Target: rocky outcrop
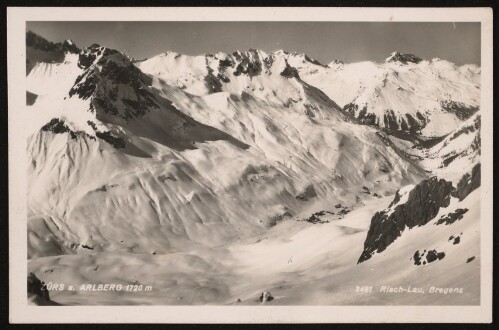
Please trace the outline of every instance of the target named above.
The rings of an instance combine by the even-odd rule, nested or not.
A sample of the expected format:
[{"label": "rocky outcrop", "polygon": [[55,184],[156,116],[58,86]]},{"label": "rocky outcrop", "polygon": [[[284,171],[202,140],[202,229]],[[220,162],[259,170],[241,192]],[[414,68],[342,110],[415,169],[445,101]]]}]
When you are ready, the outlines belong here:
[{"label": "rocky outcrop", "polygon": [[72,140],[78,140],[78,136],[79,137],[85,136],[95,141],[97,137],[98,138],[112,145],[115,149],[126,148],[126,142],[123,138],[114,136],[110,131],[99,131],[96,127],[95,123],[88,121],[87,123],[93,128],[95,132],[95,136],[87,134],[83,131],[76,131],[72,129],[67,125],[63,119],[53,118],[50,122],[43,126],[40,130],[50,132],[57,134],[69,134]]},{"label": "rocky outcrop", "polygon": [[462,127],[460,129],[449,135],[448,139],[444,142],[444,146],[448,145],[449,143],[459,137],[460,135],[465,134],[469,134],[480,130],[481,126],[481,115],[479,114],[478,113],[470,124]]},{"label": "rocky outcrop", "polygon": [[450,100],[445,101],[441,102],[442,109],[443,109],[448,112],[452,113],[461,120],[463,121],[469,118],[477,112],[478,112],[480,107],[467,105],[461,102],[457,102]]},{"label": "rocky outcrop", "polygon": [[281,76],[288,78],[294,78],[299,79],[299,74],[297,69],[289,65],[287,61],[286,62],[286,66],[282,72],[281,73],[280,72]]},{"label": "rocky outcrop", "polygon": [[351,116],[356,118],[363,124],[367,125],[376,126],[377,124],[377,118],[375,114],[371,113],[367,113],[367,106],[365,106],[361,109],[359,111],[359,107],[357,104],[353,103],[348,103],[343,107],[343,111]]},{"label": "rocky outcrop", "polygon": [[[304,54],[304,56],[305,60],[313,64],[324,67],[325,68],[329,67],[328,66],[321,63],[318,60],[310,58],[308,55]],[[338,61],[338,63],[343,63],[340,61]]]},{"label": "rocky outcrop", "polygon": [[383,251],[400,236],[405,229],[424,225],[434,218],[438,213],[441,207],[446,207],[449,205],[451,194],[453,190],[452,183],[445,180],[434,177],[423,181],[417,185],[409,192],[405,202],[401,202],[401,197],[397,191],[395,198],[387,210],[377,212],[372,219],[371,223],[364,246],[364,250],[358,261],[359,263],[370,259],[374,253],[378,253]]},{"label": "rocky outcrop", "polygon": [[455,210],[455,211],[441,217],[435,224],[435,225],[439,225],[443,224],[448,225],[452,224],[457,221],[463,218],[463,216],[468,210],[467,208],[463,209],[459,208]]},{"label": "rocky outcrop", "polygon": [[[355,118],[360,122],[367,125],[375,126],[389,133],[407,140],[436,138],[449,134],[453,129],[457,129],[463,121],[467,120],[479,111],[479,94],[480,86],[477,79],[480,73],[471,68],[469,74],[451,63],[445,63],[445,67],[440,67],[437,60],[424,60],[414,55],[394,52],[386,60],[386,64],[375,63],[351,64],[331,70],[338,77],[350,83],[356,83],[355,92],[342,100],[342,94],[337,94],[324,83],[324,90],[328,90],[333,100],[341,101],[343,112]],[[365,70],[365,78],[353,78],[356,74],[351,74],[349,70]],[[298,71],[305,81],[311,76],[321,84],[319,79],[312,74],[308,76],[304,71]],[[418,83],[418,81],[432,81],[427,84]],[[340,82],[337,88],[341,88]],[[444,121],[446,125],[442,127]]]},{"label": "rocky outcrop", "polygon": [[263,291],[260,296],[258,301],[261,303],[269,302],[273,300],[274,298],[271,294],[271,293],[267,291]]},{"label": "rocky outcrop", "polygon": [[459,244],[461,240],[460,235],[455,236],[453,235],[449,237],[448,241],[452,241],[452,244],[455,245]]},{"label": "rocky outcrop", "polygon": [[329,223],[329,220],[325,219],[323,219],[321,218],[327,214],[325,213],[333,214],[335,214],[334,213],[326,211],[319,211],[314,213],[309,217],[298,221],[302,221],[314,224],[320,224]]},{"label": "rocky outcrop", "polygon": [[79,134],[82,132],[76,132],[69,128],[70,127],[66,124],[64,120],[56,118],[53,118],[52,120],[41,128],[42,131],[46,131],[51,132],[57,134],[61,134],[68,133],[73,140],[77,140],[77,134]]},{"label": "rocky outcrop", "polygon": [[33,105],[38,97],[38,95],[30,92],[28,91],[26,91],[26,105],[29,106]]},{"label": "rocky outcrop", "polygon": [[[441,208],[449,206],[451,197],[457,198],[461,201],[474,190],[480,186],[480,164],[477,164],[472,170],[471,174],[465,174],[458,183],[457,188],[453,187],[452,183],[445,180],[434,177],[428,179],[421,182],[408,192],[397,191],[393,200],[387,209],[377,212],[371,220],[371,224],[364,245],[364,249],[358,261],[359,264],[369,259],[376,253],[382,252],[400,236],[404,230],[425,225],[435,218]],[[462,218],[467,209],[457,209],[456,211],[447,215],[442,217],[436,224],[450,224]]]},{"label": "rocky outcrop", "polygon": [[33,304],[38,305],[56,305],[56,303],[50,300],[49,292],[46,287],[44,282],[37,278],[37,277],[34,273],[30,273],[27,278],[27,289],[28,301]]},{"label": "rocky outcrop", "polygon": [[343,108],[343,112],[357,119],[361,123],[367,125],[374,126],[382,129],[388,133],[396,135],[415,136],[425,127],[428,121],[419,111],[413,116],[410,114],[400,115],[396,115],[392,109],[386,109],[382,117],[378,117],[373,113],[368,111],[367,105],[365,105],[361,108],[354,102],[346,104]]},{"label": "rocky outcrop", "polygon": [[386,62],[398,62],[403,64],[414,63],[419,63],[423,60],[422,59],[412,54],[402,54],[396,51],[395,50],[386,60]]},{"label": "rocky outcrop", "polygon": [[[463,159],[467,162],[474,162],[481,153],[481,139],[480,134],[481,122],[481,118],[480,114],[476,114],[475,116],[469,119],[466,123],[446,137],[441,145],[441,149],[446,150],[451,150],[440,156],[442,160],[439,168],[443,168],[447,167],[455,161]],[[463,135],[468,135],[467,142],[463,143],[462,141],[454,141]],[[449,145],[453,147],[448,148]]]},{"label": "rocky outcrop", "polygon": [[[443,252],[438,252],[435,250],[431,250],[427,252],[425,249],[421,254],[419,250],[414,253],[413,259],[414,261],[414,265],[420,266],[421,265],[426,265],[427,263],[431,263],[435,261],[443,259],[445,257],[445,253]],[[427,260],[422,260],[425,258]]]},{"label": "rocky outcrop", "polygon": [[233,73],[236,76],[243,74],[250,76],[248,77],[253,77],[261,74],[262,70],[262,60],[259,55],[257,50],[251,48],[248,52],[244,53],[237,51],[232,54],[238,63]]},{"label": "rocky outcrop", "polygon": [[303,201],[308,201],[313,198],[317,197],[317,194],[313,185],[311,184],[305,188],[304,192],[300,193],[296,198]]},{"label": "rocky outcrop", "polygon": [[[112,145],[113,147],[117,149],[126,147],[126,142],[123,138],[114,136],[113,135],[110,131],[99,131],[95,123],[91,121],[87,121],[87,124],[95,131],[95,135],[96,137],[101,139]],[[94,138],[95,139],[92,135],[90,138]]]},{"label": "rocky outcrop", "polygon": [[153,79],[142,72],[133,64],[133,60],[122,53],[99,45],[92,45],[80,54],[78,65],[85,70],[76,80],[69,92],[69,97],[77,97],[84,100],[91,99],[89,111],[97,114],[98,117],[105,115],[126,121],[146,114],[150,109],[159,107],[150,88]]},{"label": "rocky outcrop", "polygon": [[443,259],[445,257],[445,253],[443,252],[438,252],[435,250],[429,250],[426,257],[428,263],[434,262],[434,261]]},{"label": "rocky outcrop", "polygon": [[480,186],[481,180],[481,164],[479,163],[473,167],[471,174],[468,173],[464,175],[458,183],[457,187],[453,193],[453,196],[457,198],[461,201],[465,199],[470,193]]},{"label": "rocky outcrop", "polygon": [[214,74],[214,70],[207,66],[208,73],[209,74],[204,77],[205,84],[209,91],[213,93],[217,93],[222,91],[222,83],[221,81],[225,82],[229,82],[230,81],[227,77],[220,73],[216,76]]}]

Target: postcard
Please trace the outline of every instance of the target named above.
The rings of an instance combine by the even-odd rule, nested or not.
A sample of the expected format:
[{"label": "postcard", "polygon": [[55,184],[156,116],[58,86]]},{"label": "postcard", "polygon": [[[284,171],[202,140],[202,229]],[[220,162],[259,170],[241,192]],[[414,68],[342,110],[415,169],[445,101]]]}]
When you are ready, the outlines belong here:
[{"label": "postcard", "polygon": [[492,322],[492,10],[488,8],[119,8],[12,8],[8,8],[10,319],[11,323],[169,323]]}]

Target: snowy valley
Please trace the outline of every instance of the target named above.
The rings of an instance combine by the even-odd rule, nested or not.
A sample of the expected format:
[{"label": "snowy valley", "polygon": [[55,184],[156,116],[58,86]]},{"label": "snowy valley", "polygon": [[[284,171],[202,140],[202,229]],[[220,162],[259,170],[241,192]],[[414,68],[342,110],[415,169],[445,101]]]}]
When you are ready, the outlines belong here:
[{"label": "snowy valley", "polygon": [[[29,300],[37,304],[86,305],[233,305],[256,305],[263,290],[272,293],[271,305],[475,305],[480,303],[480,67],[473,65],[458,66],[443,59],[422,59],[414,55],[393,52],[384,63],[333,61],[326,66],[304,54],[255,50],[188,56],[169,51],[144,60],[136,60],[122,52],[95,44],[81,49],[70,40],[54,44],[28,30],[27,35],[26,109],[29,113],[28,166],[28,271],[45,283],[64,283],[78,288],[86,284],[149,285],[152,290],[132,293],[120,291],[51,290],[49,299],[37,290],[29,291]],[[382,286],[422,288],[426,293],[403,292],[395,295],[380,291]],[[430,287],[462,287],[464,294],[429,294]],[[371,287],[375,290],[360,291],[359,287]]]}]

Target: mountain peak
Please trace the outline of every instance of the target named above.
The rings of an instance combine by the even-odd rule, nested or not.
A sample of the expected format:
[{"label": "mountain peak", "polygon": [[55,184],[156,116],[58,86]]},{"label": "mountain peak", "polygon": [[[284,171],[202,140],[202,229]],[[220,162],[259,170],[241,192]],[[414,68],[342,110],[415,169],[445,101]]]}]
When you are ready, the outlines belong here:
[{"label": "mountain peak", "polygon": [[94,43],[90,45],[87,48],[87,49],[92,50],[100,48],[102,48],[102,46],[97,43]]},{"label": "mountain peak", "polygon": [[81,51],[80,50],[72,40],[68,39],[64,41],[60,47],[62,51],[69,53],[77,54]]},{"label": "mountain peak", "polygon": [[46,52],[50,52],[63,53],[67,52],[72,53],[77,53],[80,51],[78,47],[72,41],[68,39],[63,42],[56,43],[49,41],[43,37],[37,34],[30,30],[26,30],[26,43],[27,47],[31,47],[38,50]]},{"label": "mountain peak", "polygon": [[289,55],[290,53],[282,49],[278,49],[280,50],[277,50],[273,52],[272,53],[272,54],[277,55]]},{"label": "mountain peak", "polygon": [[385,62],[399,62],[404,64],[411,63],[419,63],[423,60],[422,59],[412,54],[403,54],[397,51],[395,51],[391,53],[391,55],[387,58],[386,58]]},{"label": "mountain peak", "polygon": [[344,62],[341,60],[336,59],[332,61],[331,61],[329,65],[330,66],[339,66],[344,65]]},{"label": "mountain peak", "polygon": [[323,67],[327,67],[327,65],[325,65],[314,59],[308,56],[306,53],[290,52],[281,49],[271,53],[272,55],[277,56],[281,56],[289,60],[290,58],[294,58],[300,60],[300,61],[304,60],[311,63],[315,65],[318,65]]},{"label": "mountain peak", "polygon": [[37,62],[54,63],[62,63],[67,53],[78,54],[80,50],[72,41],[68,40],[64,41],[65,42],[54,43],[37,34],[30,30],[26,30],[26,50],[27,48],[26,65],[27,72],[28,74]]},{"label": "mountain peak", "polygon": [[143,115],[151,108],[157,107],[154,97],[149,89],[152,79],[135,66],[133,59],[122,52],[95,44],[90,46],[79,54],[78,67],[84,71],[76,80],[68,95],[84,100],[90,99],[89,111],[93,113],[98,112],[112,117],[116,120],[128,120]]}]

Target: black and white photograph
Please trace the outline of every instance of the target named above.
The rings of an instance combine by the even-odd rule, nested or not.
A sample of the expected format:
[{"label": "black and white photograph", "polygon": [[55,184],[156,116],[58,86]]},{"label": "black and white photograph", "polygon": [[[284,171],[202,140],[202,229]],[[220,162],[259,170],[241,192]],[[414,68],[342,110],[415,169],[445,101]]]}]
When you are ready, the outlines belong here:
[{"label": "black and white photograph", "polygon": [[[15,236],[26,256],[16,261],[25,272],[15,274],[27,289],[13,293],[31,309],[62,306],[228,306],[262,310],[283,306],[383,306],[480,307],[488,304],[492,249],[491,238],[492,223],[491,206],[492,155],[484,155],[492,149],[491,57],[483,52],[484,46],[484,20],[398,20],[393,8],[389,19],[311,20],[306,14],[296,20],[218,19],[120,19],[120,13],[102,20],[88,18],[33,19],[31,14],[17,31],[22,76],[15,76],[17,107],[8,112],[23,112],[18,131],[18,150],[24,162],[11,164],[25,179],[15,183],[25,196],[19,203],[23,211],[9,220],[17,224]],[[484,15],[487,24],[491,35],[491,15]],[[485,57],[490,72],[482,72]]]}]

